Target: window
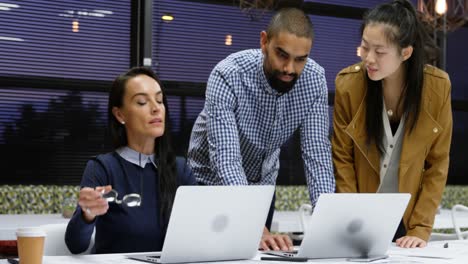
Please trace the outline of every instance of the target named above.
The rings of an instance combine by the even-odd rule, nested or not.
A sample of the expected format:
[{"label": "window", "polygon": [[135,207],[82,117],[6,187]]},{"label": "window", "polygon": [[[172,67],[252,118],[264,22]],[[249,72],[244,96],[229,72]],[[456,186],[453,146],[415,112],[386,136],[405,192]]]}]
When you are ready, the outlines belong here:
[{"label": "window", "polygon": [[25,0],[20,1],[2,0],[2,7],[0,11],[0,132],[1,184],[79,184],[86,161],[92,156],[109,150],[109,144],[104,142],[106,122],[107,89],[114,78],[129,68],[131,47],[131,22],[132,0],[69,1]]},{"label": "window", "polygon": [[92,80],[112,80],[115,76],[128,68],[130,64],[130,22],[131,0],[73,1],[60,0],[52,2],[45,0],[1,1],[9,5],[0,11],[0,75],[5,76],[38,76],[58,78],[74,78]]},{"label": "window", "polygon": [[101,92],[81,92],[53,89],[45,89],[11,88],[7,87],[0,90],[0,153],[2,177],[1,182],[19,184],[79,184],[86,160],[94,155],[107,151],[110,145],[104,145],[105,131],[107,123],[106,111],[107,103],[107,93]]},{"label": "window", "polygon": [[[260,21],[253,21],[235,5],[223,5],[177,0],[155,0],[153,7],[153,68],[159,75],[162,80],[197,82],[206,82],[213,67],[228,55],[241,50],[260,47],[260,33],[267,25],[270,17],[268,12]],[[161,19],[163,14],[171,14],[174,19],[168,22]]]}]

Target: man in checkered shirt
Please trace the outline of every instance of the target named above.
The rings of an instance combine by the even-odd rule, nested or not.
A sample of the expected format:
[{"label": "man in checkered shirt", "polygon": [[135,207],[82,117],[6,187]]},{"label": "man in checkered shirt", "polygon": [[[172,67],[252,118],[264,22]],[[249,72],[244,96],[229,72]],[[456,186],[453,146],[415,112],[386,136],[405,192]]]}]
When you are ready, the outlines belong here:
[{"label": "man in checkered shirt", "polygon": [[[267,30],[260,33],[261,49],[246,50],[232,54],[216,65],[210,75],[207,85],[205,104],[193,127],[188,154],[188,161],[198,182],[205,185],[274,185],[278,174],[280,147],[299,128],[300,134],[302,156],[312,205],[315,205],[320,193],[330,193],[335,191],[335,184],[331,159],[331,147],[328,135],[329,128],[328,111],[328,92],[323,68],[308,57],[312,46],[313,28],[308,16],[298,9],[290,8],[281,10],[271,19]],[[271,235],[267,227],[265,227],[260,247],[266,250],[290,250],[292,246],[291,240],[286,235]],[[271,224],[272,209],[269,216]]]}]

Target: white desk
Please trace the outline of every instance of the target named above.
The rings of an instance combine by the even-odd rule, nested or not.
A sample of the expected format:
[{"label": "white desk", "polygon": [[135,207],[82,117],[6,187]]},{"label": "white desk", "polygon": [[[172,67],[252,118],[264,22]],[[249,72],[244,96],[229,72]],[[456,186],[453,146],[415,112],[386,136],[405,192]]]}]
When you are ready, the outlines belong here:
[{"label": "white desk", "polygon": [[25,215],[21,214],[17,215],[12,215],[0,214],[0,241],[5,240],[16,240],[16,232],[17,228],[24,227],[31,227],[49,224],[64,223],[68,223],[69,219],[65,218],[60,214],[37,214]]},{"label": "white desk", "polygon": [[[402,251],[392,246],[389,251],[390,256],[388,259],[372,262],[373,263],[417,263],[438,264],[442,263],[453,264],[464,264],[468,263],[468,241],[449,241],[450,245],[448,250],[441,247],[446,241],[441,241],[437,243],[430,243],[425,252],[432,252],[437,251],[441,252],[446,259],[434,258],[412,257],[397,254]],[[133,264],[144,263],[139,261],[127,259],[124,255],[129,255],[127,254],[100,254],[96,255],[86,255],[64,256],[47,256],[43,258],[43,264],[79,264],[84,263],[107,264]],[[215,262],[210,262],[210,264],[218,263],[233,264],[247,264],[270,263],[280,264],[285,262],[269,261],[260,261],[260,253],[254,260]],[[350,264],[353,262],[348,262],[343,259],[323,259],[321,260],[312,260],[308,262],[316,263],[343,264]],[[0,260],[0,264],[7,264],[6,259]],[[298,263],[296,262],[288,262],[291,263]],[[393,255],[390,253],[396,253]]]},{"label": "white desk", "polygon": [[[298,232],[302,232],[302,229],[300,221],[300,216],[298,211],[275,211],[274,213],[271,230],[274,232],[282,232],[287,233]],[[451,210],[447,209],[442,209],[440,213],[436,215],[434,224],[433,229],[448,229],[453,228],[452,220],[451,215]],[[461,227],[468,227],[468,212],[457,212],[457,218],[459,223]]]}]

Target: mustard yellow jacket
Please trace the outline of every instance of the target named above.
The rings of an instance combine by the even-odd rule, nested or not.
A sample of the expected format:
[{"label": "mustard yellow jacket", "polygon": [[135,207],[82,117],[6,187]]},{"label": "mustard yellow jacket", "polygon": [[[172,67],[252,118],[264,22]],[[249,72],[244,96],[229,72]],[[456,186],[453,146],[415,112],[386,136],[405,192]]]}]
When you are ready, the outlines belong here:
[{"label": "mustard yellow jacket", "polygon": [[[427,241],[430,236],[437,208],[440,202],[447,178],[452,130],[451,85],[448,75],[444,72],[432,66],[426,65],[424,71],[424,84],[422,94],[422,104],[419,118],[412,132],[409,131],[409,125],[405,127],[399,170],[399,193],[411,193],[411,198],[403,217],[403,221],[408,235],[418,237]],[[366,111],[365,97],[367,88],[365,67],[360,63],[345,68],[338,74],[335,81],[336,85],[333,126],[334,132],[332,139],[333,159],[336,181],[336,192],[356,192],[369,193],[376,192],[380,183],[380,155],[375,145],[367,146],[365,125]]]}]

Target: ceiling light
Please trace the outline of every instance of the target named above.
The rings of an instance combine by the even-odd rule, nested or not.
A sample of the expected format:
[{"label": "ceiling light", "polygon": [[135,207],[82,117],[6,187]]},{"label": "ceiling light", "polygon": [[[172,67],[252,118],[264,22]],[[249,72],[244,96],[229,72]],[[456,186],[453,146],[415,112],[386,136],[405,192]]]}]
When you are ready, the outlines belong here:
[{"label": "ceiling light", "polygon": [[74,20],[72,23],[72,32],[79,32],[79,22],[78,20]]},{"label": "ceiling light", "polygon": [[87,14],[90,16],[99,17],[105,17],[105,14],[101,13],[95,13],[91,12]]},{"label": "ceiling light", "polygon": [[232,35],[228,34],[227,36],[226,34],[225,41],[225,45],[230,46],[232,45]]},{"label": "ceiling light", "polygon": [[25,40],[21,38],[7,37],[0,36],[0,40],[11,41],[23,42]]},{"label": "ceiling light", "polygon": [[[14,8],[19,8],[20,6],[16,4],[2,3],[0,3],[0,9],[1,7]],[[8,10],[10,10],[9,8]]]},{"label": "ceiling light", "polygon": [[160,18],[165,21],[170,21],[174,20],[174,19],[173,15],[169,13],[166,13]]},{"label": "ceiling light", "polygon": [[437,0],[435,6],[435,10],[437,14],[442,15],[446,13],[447,9],[447,5],[446,0]]},{"label": "ceiling light", "polygon": [[94,12],[103,14],[108,15],[112,15],[113,13],[113,11],[105,10],[94,10]]}]

